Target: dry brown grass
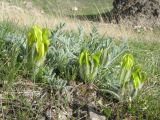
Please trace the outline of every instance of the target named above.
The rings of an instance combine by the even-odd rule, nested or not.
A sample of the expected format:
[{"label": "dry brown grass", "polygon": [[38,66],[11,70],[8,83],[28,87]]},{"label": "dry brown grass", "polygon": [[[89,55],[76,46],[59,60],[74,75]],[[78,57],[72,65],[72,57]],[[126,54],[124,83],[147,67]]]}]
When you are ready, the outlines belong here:
[{"label": "dry brown grass", "polygon": [[137,32],[133,27],[123,24],[118,24],[120,25],[114,24],[101,23],[86,21],[81,21],[76,19],[74,20],[66,17],[62,17],[58,16],[58,17],[53,16],[44,14],[41,10],[34,7],[33,7],[31,3],[27,4],[28,6],[24,8],[16,6],[6,2],[0,2],[0,21],[8,20],[16,23],[21,26],[29,26],[33,24],[37,24],[43,26],[45,26],[51,28],[55,25],[59,23],[61,20],[61,22],[65,22],[67,26],[66,27],[67,30],[76,30],[78,26],[82,26],[87,33],[90,32],[93,26],[96,26],[99,32],[108,36],[114,37],[117,39],[122,39],[120,38],[129,39],[149,41],[160,41],[160,30],[158,33],[154,33],[152,29],[150,28],[139,28],[144,32]]}]

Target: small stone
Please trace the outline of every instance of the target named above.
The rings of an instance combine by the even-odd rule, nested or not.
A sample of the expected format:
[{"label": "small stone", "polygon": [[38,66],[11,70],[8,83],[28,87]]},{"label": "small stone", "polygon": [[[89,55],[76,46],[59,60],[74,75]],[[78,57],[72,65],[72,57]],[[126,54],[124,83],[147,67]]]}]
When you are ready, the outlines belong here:
[{"label": "small stone", "polygon": [[60,112],[59,115],[59,120],[67,120],[67,116],[65,115],[68,114],[64,112]]},{"label": "small stone", "polygon": [[92,111],[89,111],[90,120],[106,120],[106,117],[102,115],[100,115]]}]

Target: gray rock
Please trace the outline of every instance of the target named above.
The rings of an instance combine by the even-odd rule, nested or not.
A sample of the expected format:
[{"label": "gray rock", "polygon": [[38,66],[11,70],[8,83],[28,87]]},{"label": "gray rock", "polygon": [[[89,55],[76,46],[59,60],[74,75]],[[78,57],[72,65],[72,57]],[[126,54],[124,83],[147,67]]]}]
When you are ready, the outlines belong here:
[{"label": "gray rock", "polygon": [[100,115],[93,111],[89,111],[90,120],[106,120],[106,117],[102,115]]}]

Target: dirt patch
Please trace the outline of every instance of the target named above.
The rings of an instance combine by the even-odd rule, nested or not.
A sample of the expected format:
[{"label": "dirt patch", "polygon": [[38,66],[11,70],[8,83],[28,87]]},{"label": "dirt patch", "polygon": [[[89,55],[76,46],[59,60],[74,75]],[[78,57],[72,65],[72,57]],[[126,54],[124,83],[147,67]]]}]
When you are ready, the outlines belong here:
[{"label": "dirt patch", "polygon": [[114,7],[110,14],[111,14],[111,21],[113,21],[117,23],[121,23],[119,22],[123,21],[127,22],[126,21],[131,24],[138,25],[145,25],[160,26],[160,4],[159,0],[114,0],[113,5]]}]

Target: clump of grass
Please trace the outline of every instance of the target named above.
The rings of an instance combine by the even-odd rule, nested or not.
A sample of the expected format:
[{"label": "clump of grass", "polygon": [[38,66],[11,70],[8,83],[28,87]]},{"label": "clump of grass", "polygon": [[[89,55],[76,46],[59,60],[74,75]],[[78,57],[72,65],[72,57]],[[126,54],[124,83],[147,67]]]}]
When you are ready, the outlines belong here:
[{"label": "clump of grass", "polygon": [[[0,61],[1,65],[0,69],[1,77],[1,83],[3,80],[3,84],[5,83],[7,86],[10,83],[14,82],[18,75],[21,65],[21,64],[16,61],[18,61],[20,56],[19,55],[21,52],[21,47],[20,47],[22,42],[24,40],[24,36],[19,34],[20,32],[21,34],[21,29],[17,29],[16,25],[7,22],[3,22],[0,26],[0,44]],[[23,40],[21,41],[19,40]]]}]

